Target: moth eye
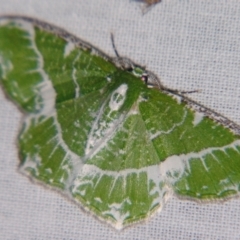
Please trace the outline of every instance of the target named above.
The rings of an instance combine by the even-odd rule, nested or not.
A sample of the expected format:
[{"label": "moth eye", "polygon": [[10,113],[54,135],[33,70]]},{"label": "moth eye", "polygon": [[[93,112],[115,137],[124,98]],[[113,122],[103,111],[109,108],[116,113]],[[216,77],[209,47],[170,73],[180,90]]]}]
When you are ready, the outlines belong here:
[{"label": "moth eye", "polygon": [[144,75],[143,73],[141,77],[142,81],[144,81],[146,85],[148,82],[148,76],[145,72]]}]

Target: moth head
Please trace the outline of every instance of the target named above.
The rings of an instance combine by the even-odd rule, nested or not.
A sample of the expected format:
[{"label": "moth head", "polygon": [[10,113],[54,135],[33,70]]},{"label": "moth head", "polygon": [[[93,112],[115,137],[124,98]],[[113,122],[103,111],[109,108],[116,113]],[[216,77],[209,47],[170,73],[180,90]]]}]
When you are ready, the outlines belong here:
[{"label": "moth head", "polygon": [[160,81],[156,75],[150,72],[146,71],[145,67],[143,67],[139,65],[136,64],[129,59],[124,57],[121,57],[118,52],[115,45],[114,38],[113,34],[111,32],[111,40],[114,52],[115,52],[116,56],[116,57],[112,59],[115,65],[120,68],[129,72],[130,72],[137,77],[138,77],[149,87],[153,87],[161,89],[163,89],[163,87]]}]

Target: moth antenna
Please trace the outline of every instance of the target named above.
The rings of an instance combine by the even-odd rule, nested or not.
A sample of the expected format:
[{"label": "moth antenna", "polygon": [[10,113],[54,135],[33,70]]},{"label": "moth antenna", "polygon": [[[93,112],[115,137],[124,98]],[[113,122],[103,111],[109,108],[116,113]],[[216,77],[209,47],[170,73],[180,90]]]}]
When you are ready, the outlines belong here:
[{"label": "moth antenna", "polygon": [[120,58],[120,55],[119,55],[115,45],[114,38],[114,36],[112,32],[111,34],[111,38],[112,46],[116,56],[118,57],[116,58]]}]

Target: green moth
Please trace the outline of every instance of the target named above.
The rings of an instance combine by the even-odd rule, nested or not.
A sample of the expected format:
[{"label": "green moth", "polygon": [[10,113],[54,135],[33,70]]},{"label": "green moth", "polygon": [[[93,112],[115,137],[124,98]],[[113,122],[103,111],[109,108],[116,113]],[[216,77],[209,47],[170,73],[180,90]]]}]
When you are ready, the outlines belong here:
[{"label": "green moth", "polygon": [[6,17],[0,17],[0,82],[8,97],[17,104],[24,114],[24,120],[18,139],[21,172],[40,183],[58,190],[81,206],[118,229],[146,219],[162,207],[173,193],[180,197],[200,201],[219,200],[238,195],[240,186],[240,127],[226,118],[194,102],[178,92],[163,87],[155,75],[134,64],[131,60],[119,57],[113,58],[107,56],[99,50],[62,29],[37,20],[25,17]]}]

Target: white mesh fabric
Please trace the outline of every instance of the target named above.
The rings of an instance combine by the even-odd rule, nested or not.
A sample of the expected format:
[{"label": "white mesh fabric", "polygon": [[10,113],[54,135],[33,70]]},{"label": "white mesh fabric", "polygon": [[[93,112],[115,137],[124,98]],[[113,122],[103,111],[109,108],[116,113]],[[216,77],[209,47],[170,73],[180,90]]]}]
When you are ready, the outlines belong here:
[{"label": "white mesh fabric", "polygon": [[[90,0],[86,1],[56,0],[49,1],[13,0],[1,1],[0,14],[17,14],[26,15],[44,20],[63,28],[96,46],[110,55],[114,55],[110,39],[110,32],[114,33],[116,45],[120,54],[129,58],[155,72],[166,86],[177,89],[186,90],[201,90],[201,92],[192,94],[191,97],[240,124],[240,27],[240,0],[164,0],[153,8],[146,14],[142,15],[139,3],[127,0]],[[4,93],[0,89],[0,239],[87,239],[91,240],[122,239],[126,240],[159,239],[240,239],[240,199],[234,199],[221,204],[200,204],[190,201],[184,201],[173,197],[164,208],[161,213],[157,214],[146,223],[139,224],[119,232],[84,212],[75,205],[60,195],[41,186],[32,183],[24,176],[17,172],[18,158],[16,139],[21,123],[22,115],[16,107],[6,99]]]}]

